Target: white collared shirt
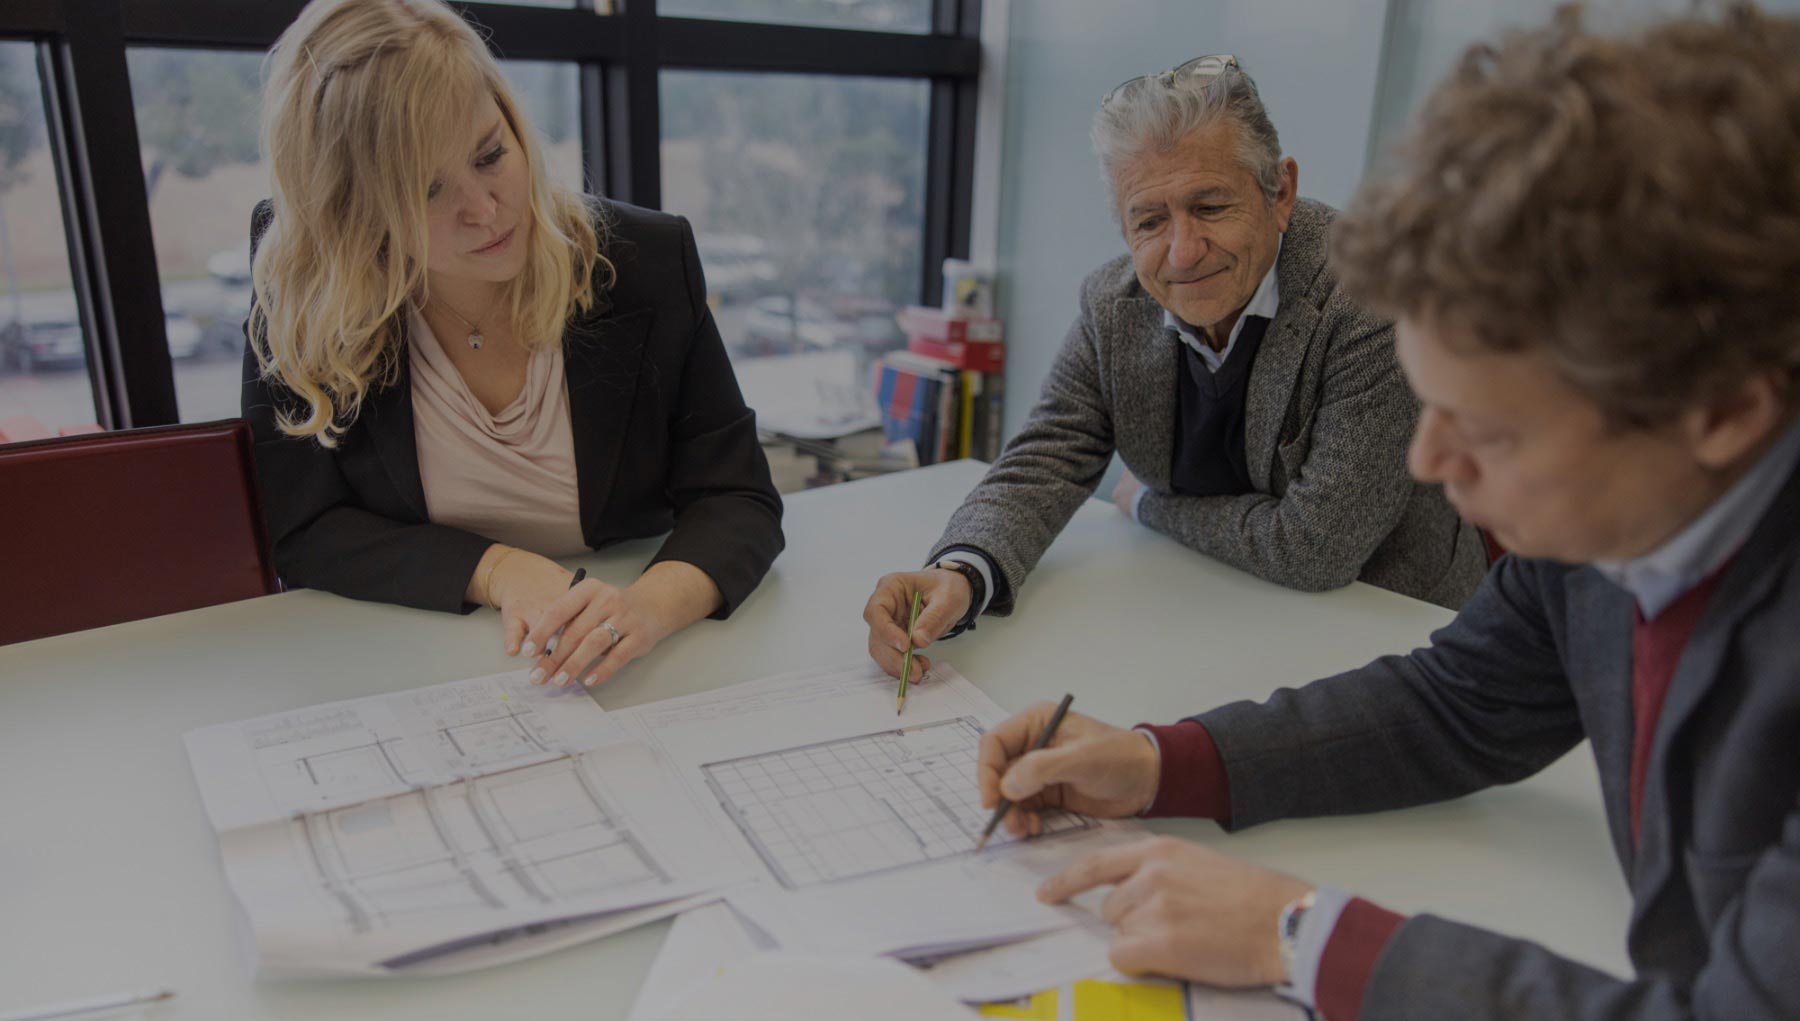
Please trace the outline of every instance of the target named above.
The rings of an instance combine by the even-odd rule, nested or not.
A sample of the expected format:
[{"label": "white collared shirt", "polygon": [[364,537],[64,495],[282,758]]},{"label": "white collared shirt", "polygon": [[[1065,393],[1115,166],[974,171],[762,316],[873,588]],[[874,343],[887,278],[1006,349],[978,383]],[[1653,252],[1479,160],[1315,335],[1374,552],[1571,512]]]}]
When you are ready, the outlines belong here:
[{"label": "white collared shirt", "polygon": [[[1216,373],[1232,353],[1249,317],[1258,316],[1272,320],[1279,311],[1280,294],[1277,275],[1283,238],[1278,238],[1277,258],[1265,274],[1246,306],[1241,310],[1222,350],[1214,351],[1196,329],[1165,308],[1164,313],[1164,327],[1175,332],[1183,343],[1195,351],[1209,371]],[[1149,490],[1144,486],[1133,497],[1129,516],[1141,525],[1139,511],[1142,499]]]},{"label": "white collared shirt", "polygon": [[1216,373],[1229,357],[1242,333],[1247,316],[1259,316],[1272,320],[1278,311],[1280,298],[1277,276],[1282,240],[1278,238],[1277,258],[1265,274],[1246,306],[1241,310],[1222,350],[1215,351],[1198,330],[1165,308],[1164,313],[1164,324],[1167,329],[1175,331],[1184,343],[1195,350],[1209,371]]},{"label": "white collared shirt", "polygon": [[1653,551],[1626,561],[1596,561],[1593,566],[1603,575],[1633,595],[1644,618],[1649,621],[1725,563],[1743,545],[1800,462],[1800,420],[1795,421],[1751,469],[1688,526]]}]

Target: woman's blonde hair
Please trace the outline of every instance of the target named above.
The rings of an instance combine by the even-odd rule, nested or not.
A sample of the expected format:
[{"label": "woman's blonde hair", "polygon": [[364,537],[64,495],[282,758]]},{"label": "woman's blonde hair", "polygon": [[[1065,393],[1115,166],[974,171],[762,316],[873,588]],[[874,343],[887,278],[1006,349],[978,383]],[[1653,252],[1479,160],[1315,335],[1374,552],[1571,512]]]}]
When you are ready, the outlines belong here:
[{"label": "woman's blonde hair", "polygon": [[254,259],[250,335],[263,377],[281,383],[298,399],[276,417],[281,432],[331,446],[355,420],[369,389],[398,379],[405,303],[426,300],[427,192],[434,176],[467,142],[470,112],[490,95],[513,131],[529,171],[530,242],[525,264],[502,298],[520,342],[529,348],[560,341],[566,320],[594,306],[596,269],[610,287],[614,268],[598,250],[605,239],[586,200],[549,179],[539,140],[478,33],[441,0],[312,0],[276,42],[265,62],[261,144],[271,168],[272,218]]}]

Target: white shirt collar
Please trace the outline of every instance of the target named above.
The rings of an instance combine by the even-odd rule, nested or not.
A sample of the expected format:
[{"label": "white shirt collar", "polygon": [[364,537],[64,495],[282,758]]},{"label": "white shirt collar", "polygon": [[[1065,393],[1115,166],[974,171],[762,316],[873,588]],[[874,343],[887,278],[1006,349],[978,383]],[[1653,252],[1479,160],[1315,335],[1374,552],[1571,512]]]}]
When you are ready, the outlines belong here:
[{"label": "white shirt collar", "polygon": [[1240,314],[1229,335],[1224,350],[1214,351],[1196,329],[1165,308],[1164,313],[1164,324],[1167,329],[1176,331],[1184,343],[1195,350],[1210,371],[1217,372],[1232,352],[1249,316],[1258,316],[1272,320],[1278,311],[1280,298],[1277,277],[1281,247],[1284,237],[1278,237],[1277,258],[1265,274],[1251,298]]},{"label": "white shirt collar", "polygon": [[1706,510],[1671,539],[1647,554],[1625,561],[1596,561],[1593,566],[1603,575],[1633,595],[1645,620],[1653,619],[1677,599],[1722,566],[1747,540],[1800,463],[1800,421],[1794,422],[1771,449]]}]

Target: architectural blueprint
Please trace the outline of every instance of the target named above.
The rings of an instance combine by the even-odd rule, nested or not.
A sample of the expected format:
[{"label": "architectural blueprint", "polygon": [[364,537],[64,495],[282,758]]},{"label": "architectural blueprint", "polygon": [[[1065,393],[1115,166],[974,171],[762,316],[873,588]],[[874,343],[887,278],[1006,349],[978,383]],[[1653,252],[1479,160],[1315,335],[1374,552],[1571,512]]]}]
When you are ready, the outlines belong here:
[{"label": "architectural blueprint", "polygon": [[254,929],[264,968],[279,972],[370,972],[429,961],[435,950],[503,940],[522,929],[675,901],[741,876],[653,753],[641,744],[627,743],[585,693],[572,698],[501,675],[317,707],[194,732],[187,737],[191,761],[219,839],[227,876]]},{"label": "architectural blueprint", "polygon": [[[970,853],[990,813],[981,808],[974,783],[977,746],[983,729],[973,716],[845,738],[702,765],[702,772],[718,800],[771,873],[787,889],[871,874]],[[1093,821],[1060,811],[1045,816],[1046,835],[1091,827]],[[1015,840],[1002,829],[989,844],[995,847]]]},{"label": "architectural blueprint", "polygon": [[981,734],[1008,714],[941,661],[915,686],[897,727],[894,710],[894,682],[872,665],[780,676],[614,712],[609,719],[671,763],[691,800],[712,817],[761,882],[727,891],[733,905],[787,949],[927,956],[1068,928],[1082,915],[1079,910],[1043,906],[1032,896],[1037,883],[1088,850],[1138,836],[1138,826],[1051,813],[1044,836],[1022,842],[1004,836],[977,853],[973,844],[988,816],[979,805],[975,760]]}]

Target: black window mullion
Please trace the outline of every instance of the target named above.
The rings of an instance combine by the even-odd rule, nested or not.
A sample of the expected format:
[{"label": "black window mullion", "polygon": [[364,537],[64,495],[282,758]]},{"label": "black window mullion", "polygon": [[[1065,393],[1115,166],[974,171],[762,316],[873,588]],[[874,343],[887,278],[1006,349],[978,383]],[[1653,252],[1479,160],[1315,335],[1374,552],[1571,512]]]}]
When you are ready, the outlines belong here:
[{"label": "black window mullion", "polygon": [[606,177],[609,196],[652,209],[661,209],[660,122],[660,92],[658,54],[658,23],[655,0],[628,0],[623,13],[624,48],[622,59],[606,67]]},{"label": "black window mullion", "polygon": [[668,17],[659,20],[659,58],[663,68],[905,77],[974,76],[979,66],[979,39],[804,26],[752,24],[724,20]]},{"label": "black window mullion", "polygon": [[63,14],[63,0],[8,0],[0,17],[0,31],[17,36],[42,36],[62,33],[66,24]]},{"label": "black window mullion", "polygon": [[505,59],[548,61],[591,60],[613,61],[623,56],[625,31],[620,18],[595,14],[591,9],[581,9],[456,2],[452,5],[468,20],[480,27],[492,46]]},{"label": "black window mullion", "polygon": [[[970,240],[976,95],[976,77],[972,75],[932,79],[928,127],[923,264],[921,268],[921,300],[930,306],[940,303],[942,291],[942,263],[947,257],[967,258]],[[953,36],[976,48],[978,61],[980,0],[936,0],[934,11],[934,33]]]},{"label": "black window mullion", "polygon": [[305,0],[132,0],[114,0],[123,6],[125,38],[132,44],[142,43],[187,48],[220,48],[267,49],[304,6]]},{"label": "black window mullion", "polygon": [[[956,190],[951,206],[950,255],[962,258],[969,257],[972,228],[972,209],[979,82],[974,74],[957,79],[953,101],[956,118],[949,185]],[[957,35],[976,47],[978,64],[982,15],[982,0],[957,0]]]},{"label": "black window mullion", "polygon": [[580,97],[581,135],[583,162],[584,190],[591,194],[610,194],[611,185],[608,168],[608,155],[606,89],[606,67],[596,61],[581,64],[578,82]]},{"label": "black window mullion", "polygon": [[118,0],[85,0],[65,6],[66,30],[48,45],[44,85],[51,122],[51,142],[60,177],[75,289],[82,312],[99,417],[108,428],[171,424],[179,419],[126,58],[122,16]]},{"label": "black window mullion", "polygon": [[941,272],[943,261],[952,256],[952,212],[955,196],[951,173],[955,143],[955,85],[942,79],[932,81],[929,103],[923,253],[921,272],[921,300],[928,305],[937,305],[941,298]]},{"label": "black window mullion", "polygon": [[[306,0],[121,0],[124,9],[126,37],[130,43],[171,46],[268,49],[298,15]],[[453,6],[480,29],[506,58],[528,60],[611,60],[621,53],[620,19],[597,15],[591,10],[484,3],[455,2]]]}]

